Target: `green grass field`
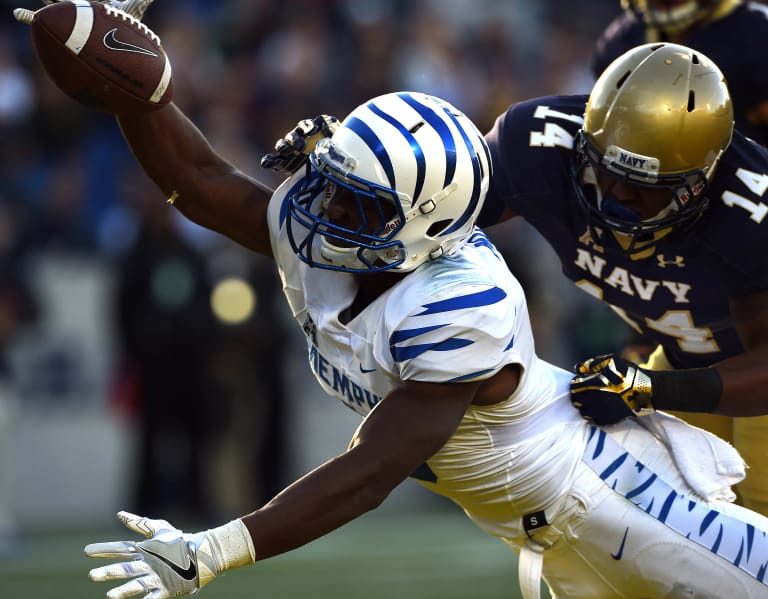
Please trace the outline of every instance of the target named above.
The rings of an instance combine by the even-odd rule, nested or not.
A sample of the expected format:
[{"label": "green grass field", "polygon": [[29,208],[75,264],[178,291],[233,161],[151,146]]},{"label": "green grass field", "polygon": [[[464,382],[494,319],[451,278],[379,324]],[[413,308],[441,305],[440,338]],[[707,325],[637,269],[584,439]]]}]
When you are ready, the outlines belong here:
[{"label": "green grass field", "polygon": [[[517,589],[517,556],[501,542],[484,534],[456,510],[438,510],[427,514],[408,515],[372,513],[314,543],[285,555],[258,563],[253,567],[231,572],[204,589],[201,596],[210,599],[431,599],[516,599],[522,596]],[[82,547],[89,542],[126,538],[124,529],[49,535],[38,534],[22,539],[17,552],[10,556],[0,556],[0,599],[102,599],[110,583],[93,583],[88,580],[86,572],[100,562],[83,557]]]}]

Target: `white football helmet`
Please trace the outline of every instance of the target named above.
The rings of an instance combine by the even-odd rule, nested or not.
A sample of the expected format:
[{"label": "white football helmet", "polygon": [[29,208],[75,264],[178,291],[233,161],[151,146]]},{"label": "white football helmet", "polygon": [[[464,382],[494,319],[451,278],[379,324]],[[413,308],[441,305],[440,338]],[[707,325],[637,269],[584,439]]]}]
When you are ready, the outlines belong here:
[{"label": "white football helmet", "polygon": [[[470,235],[488,190],[491,169],[489,150],[482,135],[470,119],[446,101],[422,93],[400,92],[379,96],[356,108],[341,124],[332,137],[321,140],[311,154],[304,181],[288,193],[287,231],[292,247],[301,260],[313,267],[350,272],[411,271],[426,261],[450,253]],[[345,193],[357,212],[359,225],[353,228],[332,222],[325,210],[336,193]]]}]

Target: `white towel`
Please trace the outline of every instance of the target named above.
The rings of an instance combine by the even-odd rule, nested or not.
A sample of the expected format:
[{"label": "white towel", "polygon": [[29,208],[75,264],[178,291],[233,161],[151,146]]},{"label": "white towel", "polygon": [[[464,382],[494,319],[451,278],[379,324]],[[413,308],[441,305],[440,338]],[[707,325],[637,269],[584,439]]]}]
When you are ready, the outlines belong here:
[{"label": "white towel", "polygon": [[736,449],[726,441],[707,431],[689,424],[670,414],[663,412],[638,417],[636,420],[667,445],[683,477],[693,490],[702,498],[708,501],[723,500],[731,502],[737,498],[730,487],[744,479],[746,464]]}]

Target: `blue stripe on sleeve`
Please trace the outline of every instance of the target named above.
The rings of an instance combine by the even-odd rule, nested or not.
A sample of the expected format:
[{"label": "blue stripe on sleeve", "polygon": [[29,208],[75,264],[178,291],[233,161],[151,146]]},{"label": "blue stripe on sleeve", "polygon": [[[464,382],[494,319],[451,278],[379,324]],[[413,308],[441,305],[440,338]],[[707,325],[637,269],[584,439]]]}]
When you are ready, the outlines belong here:
[{"label": "blue stripe on sleeve", "polygon": [[439,301],[424,305],[424,311],[415,316],[419,316],[464,309],[492,305],[501,301],[507,297],[507,293],[498,287],[494,287],[483,291]]},{"label": "blue stripe on sleeve", "polygon": [[391,346],[398,343],[441,328],[447,326],[447,323],[433,326],[411,329],[403,329],[395,331],[390,337],[389,341]]},{"label": "blue stripe on sleeve", "polygon": [[424,344],[402,347],[390,346],[390,350],[394,360],[397,362],[401,362],[415,358],[429,351],[450,351],[463,348],[474,343],[474,341],[467,339],[455,338],[451,338],[446,340],[429,344]]},{"label": "blue stripe on sleeve", "polygon": [[492,369],[487,369],[464,375],[451,379],[447,382],[451,383],[456,382],[460,382],[473,379],[479,377],[492,371]]}]

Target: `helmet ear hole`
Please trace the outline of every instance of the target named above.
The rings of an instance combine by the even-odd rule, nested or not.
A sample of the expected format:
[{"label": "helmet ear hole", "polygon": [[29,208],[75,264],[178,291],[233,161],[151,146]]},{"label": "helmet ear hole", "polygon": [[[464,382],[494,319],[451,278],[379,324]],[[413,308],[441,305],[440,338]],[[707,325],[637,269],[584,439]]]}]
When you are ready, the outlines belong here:
[{"label": "helmet ear hole", "polygon": [[627,70],[625,74],[620,78],[618,80],[616,84],[616,89],[620,89],[623,85],[631,73],[631,70]]},{"label": "helmet ear hole", "polygon": [[432,224],[428,229],[426,235],[433,238],[437,236],[450,226],[453,221],[452,219],[443,219]]}]

